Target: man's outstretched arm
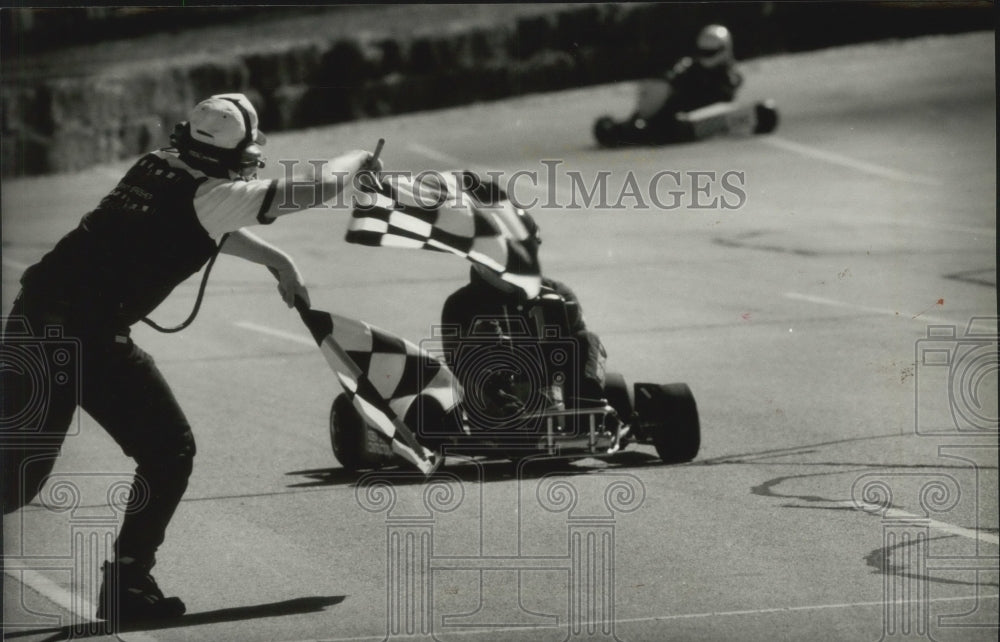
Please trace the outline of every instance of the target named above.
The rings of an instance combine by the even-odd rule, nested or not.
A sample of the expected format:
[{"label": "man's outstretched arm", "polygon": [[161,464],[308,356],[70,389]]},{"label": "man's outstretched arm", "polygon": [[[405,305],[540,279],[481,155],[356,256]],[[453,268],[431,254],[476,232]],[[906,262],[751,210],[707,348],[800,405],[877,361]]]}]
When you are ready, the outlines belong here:
[{"label": "man's outstretched arm", "polygon": [[315,175],[307,180],[287,179],[280,179],[276,181],[274,197],[261,213],[262,222],[273,221],[276,217],[312,208],[335,199],[356,183],[358,172],[369,171],[379,172],[382,164],[368,152],[363,150],[355,150],[329,160],[318,167],[313,167]]},{"label": "man's outstretched arm", "polygon": [[220,248],[220,252],[241,258],[268,267],[278,280],[278,290],[287,305],[292,308],[296,296],[300,296],[309,304],[309,296],[301,275],[291,257],[278,248],[268,243],[244,229],[240,229],[228,235]]}]

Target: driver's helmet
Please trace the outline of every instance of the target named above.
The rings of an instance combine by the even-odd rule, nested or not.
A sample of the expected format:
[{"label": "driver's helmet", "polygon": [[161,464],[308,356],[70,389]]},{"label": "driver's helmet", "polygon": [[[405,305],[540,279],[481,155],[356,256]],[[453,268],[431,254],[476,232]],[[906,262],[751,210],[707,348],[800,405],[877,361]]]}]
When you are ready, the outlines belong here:
[{"label": "driver's helmet", "polygon": [[[503,206],[512,208],[518,219],[522,224],[527,234],[526,238],[520,239],[522,245],[532,256],[533,261],[537,261],[539,248],[541,242],[540,227],[530,213],[508,202]],[[471,279],[475,275],[498,290],[509,293],[516,291],[516,286],[503,280],[499,274],[489,267],[479,263],[473,263],[470,272]]]},{"label": "driver's helmet", "polygon": [[705,26],[699,33],[696,40],[696,60],[702,67],[713,68],[732,64],[734,60],[732,35],[727,27],[717,24]]}]

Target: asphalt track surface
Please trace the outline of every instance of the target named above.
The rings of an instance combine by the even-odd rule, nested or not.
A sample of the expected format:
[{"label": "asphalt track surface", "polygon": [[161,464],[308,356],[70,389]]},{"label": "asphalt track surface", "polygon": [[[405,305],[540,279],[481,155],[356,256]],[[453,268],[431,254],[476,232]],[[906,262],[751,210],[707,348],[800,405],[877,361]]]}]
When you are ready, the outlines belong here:
[{"label": "asphalt track surface", "polygon": [[[540,160],[562,160],[555,184],[517,191],[524,199],[553,188],[563,206],[573,200],[571,170],[590,181],[609,170],[609,207],[538,207],[544,272],[572,284],[610,353],[609,366],[633,381],[687,381],[697,397],[703,429],[703,449],[694,463],[663,467],[649,446],[608,462],[533,463],[519,471],[508,462],[450,462],[437,485],[425,486],[412,476],[393,479],[394,508],[376,511],[380,498],[339,467],[328,446],[327,412],[338,385],[295,314],[282,306],[267,271],[225,256],[215,268],[201,315],[190,330],[166,337],[139,326],[133,335],[159,362],[195,428],[199,450],[191,483],[161,549],[156,574],[162,588],[185,599],[189,614],[161,627],[117,632],[122,640],[377,640],[415,635],[457,640],[561,640],[575,636],[644,640],[875,640],[892,637],[995,641],[997,633],[998,556],[995,328],[958,347],[971,317],[996,317],[995,115],[993,33],[857,46],[745,63],[745,99],[775,97],[783,117],[775,135],[657,148],[598,151],[590,141],[590,124],[599,113],[627,114],[635,87],[625,83],[271,136],[270,159],[319,158],[386,138],[386,169],[547,170]],[[104,550],[97,535],[110,532],[106,492],[133,469],[107,435],[85,414],[67,441],[54,476],[81,490],[75,510],[32,505],[4,521],[4,620],[10,640],[61,639],[93,613],[92,573]],[[325,208],[283,219],[259,233],[292,253],[307,276],[314,306],[373,323],[414,340],[428,336],[445,296],[464,282],[466,266],[446,255],[343,244],[346,213]],[[75,174],[3,183],[3,310],[9,311],[18,276],[114,184],[125,163]],[[683,173],[681,205],[669,210],[616,200],[630,170],[642,186],[660,170],[743,173],[744,199],[709,179],[701,196]],[[963,384],[980,396],[949,399],[949,370],[921,357],[991,345],[993,360]],[[391,574],[390,538],[404,532],[426,534],[427,592],[414,575]],[[198,286],[193,278],[153,315],[163,324],[184,318]],[[988,420],[958,431],[949,408],[978,403]],[[571,546],[570,531],[597,546],[587,565]],[[390,609],[404,595],[424,596],[407,615]],[[928,339],[928,325],[953,325],[957,337]],[[693,208],[718,196],[741,206]],[[879,511],[879,489],[891,491],[891,507]]]}]

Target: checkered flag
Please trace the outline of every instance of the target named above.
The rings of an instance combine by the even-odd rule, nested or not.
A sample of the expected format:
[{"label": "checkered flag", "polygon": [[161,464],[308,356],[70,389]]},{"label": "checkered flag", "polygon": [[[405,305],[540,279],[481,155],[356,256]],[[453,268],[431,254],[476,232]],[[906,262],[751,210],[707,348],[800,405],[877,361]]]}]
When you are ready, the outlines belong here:
[{"label": "checkered flag", "polygon": [[296,298],[296,308],[355,408],[369,425],[390,439],[392,450],[428,475],[432,474],[440,463],[438,456],[420,444],[402,420],[412,403],[420,396],[431,397],[437,400],[446,412],[454,409],[458,402],[451,372],[446,365],[412,343],[363,322],[312,309],[300,298]]},{"label": "checkered flag", "polygon": [[428,172],[418,175],[416,181],[406,178],[382,181],[378,186],[367,185],[359,190],[346,237],[347,242],[371,246],[422,249],[449,252],[493,270],[504,280],[522,289],[529,299],[538,295],[542,283],[537,254],[525,244],[531,236],[523,218],[524,212],[513,205],[505,192],[493,182],[484,182],[476,175],[468,171],[443,174]]}]

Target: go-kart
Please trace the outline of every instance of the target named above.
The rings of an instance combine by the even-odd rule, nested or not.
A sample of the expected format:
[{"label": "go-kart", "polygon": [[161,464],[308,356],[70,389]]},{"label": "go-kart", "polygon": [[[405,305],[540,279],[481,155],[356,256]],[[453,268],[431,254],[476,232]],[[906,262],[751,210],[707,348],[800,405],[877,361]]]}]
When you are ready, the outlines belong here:
[{"label": "go-kart", "polygon": [[776,129],[778,122],[778,112],[774,100],[767,100],[753,103],[719,102],[691,110],[674,112],[667,106],[671,95],[670,84],[663,80],[647,80],[639,83],[635,109],[630,117],[619,121],[608,115],[600,116],[594,123],[593,133],[598,143],[604,147],[616,147],[624,145],[664,144],[696,141],[719,135],[745,136],[770,133]]},{"label": "go-kart", "polygon": [[[548,294],[530,303],[544,324],[534,330],[522,326],[515,336],[473,335],[460,342],[455,379],[451,380],[458,403],[448,412],[430,395],[412,401],[402,419],[417,441],[441,457],[449,455],[519,460],[539,453],[553,458],[610,457],[632,444],[653,444],[662,463],[679,463],[694,460],[700,447],[700,427],[695,399],[686,384],[637,383],[630,387],[620,373],[607,374],[602,399],[583,399],[577,393],[573,339],[567,338],[563,301],[558,295]],[[392,449],[392,441],[365,419],[347,393],[335,397],[330,413],[329,429],[333,453],[344,468],[353,471],[408,463]],[[506,373],[506,390],[496,390],[497,372]],[[421,343],[421,350],[438,346],[433,340]],[[507,319],[516,328],[518,319]],[[462,362],[473,364],[463,369]]]},{"label": "go-kart", "polygon": [[[568,304],[558,293],[543,291],[541,272],[525,212],[515,207],[500,186],[467,172],[454,172],[430,186],[403,177],[393,182],[374,179],[358,191],[345,241],[376,247],[427,249],[450,253],[487,269],[521,293],[524,315],[505,319],[504,332],[463,336],[444,326],[418,345],[366,323],[313,309],[300,297],[294,304],[344,390],[333,401],[328,425],[334,454],[345,469],[358,470],[399,464],[414,466],[428,475],[437,469],[446,455],[486,456],[519,459],[536,454],[572,457],[607,457],[634,443],[652,443],[664,463],[686,462],[695,458],[701,442],[696,400],[686,384],[627,383],[620,374],[607,375],[602,398],[585,398],[578,389],[580,360],[569,330]],[[430,191],[441,197],[432,205],[419,198]]]}]

